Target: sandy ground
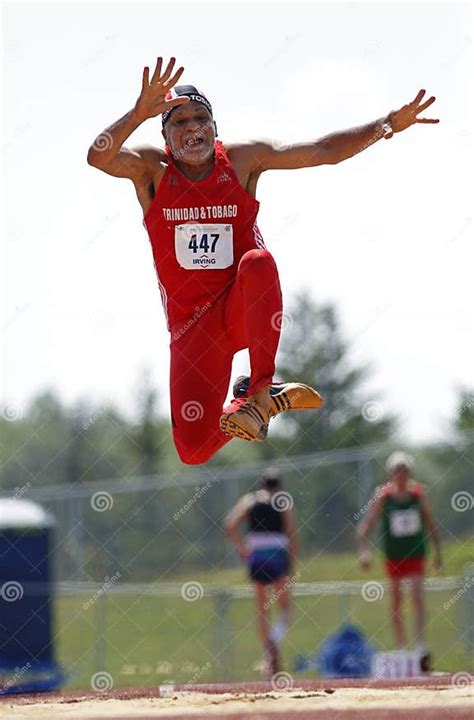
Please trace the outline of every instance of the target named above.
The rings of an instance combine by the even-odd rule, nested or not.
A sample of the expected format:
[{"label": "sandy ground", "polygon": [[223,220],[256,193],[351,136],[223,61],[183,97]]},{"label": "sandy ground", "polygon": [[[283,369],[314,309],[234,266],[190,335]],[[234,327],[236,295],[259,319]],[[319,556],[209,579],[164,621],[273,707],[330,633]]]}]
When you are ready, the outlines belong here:
[{"label": "sandy ground", "polygon": [[451,686],[411,687],[389,689],[383,688],[340,687],[329,692],[322,689],[312,691],[296,689],[283,692],[272,691],[265,693],[251,692],[221,693],[165,691],[165,697],[144,697],[132,698],[97,696],[66,696],[53,702],[48,701],[46,697],[36,701],[26,697],[5,699],[0,705],[0,717],[15,720],[86,720],[98,719],[191,718],[235,718],[246,717],[258,720],[273,717],[277,720],[288,717],[301,718],[359,717],[381,718],[444,718],[448,720],[456,718],[474,718],[474,685],[461,687]]}]

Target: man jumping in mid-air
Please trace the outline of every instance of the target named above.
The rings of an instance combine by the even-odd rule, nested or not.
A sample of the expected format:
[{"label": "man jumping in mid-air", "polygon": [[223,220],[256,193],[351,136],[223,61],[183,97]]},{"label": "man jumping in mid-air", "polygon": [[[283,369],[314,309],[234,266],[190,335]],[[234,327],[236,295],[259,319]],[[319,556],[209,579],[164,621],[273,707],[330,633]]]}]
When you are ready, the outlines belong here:
[{"label": "man jumping in mid-air", "polygon": [[[182,462],[193,464],[205,463],[233,436],[252,441],[265,440],[270,419],[285,411],[319,408],[323,401],[317,391],[301,383],[276,383],[273,378],[282,316],[282,300],[277,269],[273,257],[266,249],[256,221],[259,206],[255,192],[260,175],[267,170],[303,168],[337,163],[359,153],[383,137],[388,138],[416,123],[435,123],[439,121],[417,116],[434,102],[434,96],[421,103],[425,90],[420,91],[413,102],[369,124],[328,135],[318,140],[285,146],[263,140],[229,144],[218,142],[212,107],[207,98],[192,85],[175,86],[183,72],[182,66],[173,75],[174,57],[163,72],[160,57],[150,81],[148,67],[144,67],[141,92],[133,109],[98,136],[88,151],[88,163],[113,176],[132,179],[150,239],[171,341],[170,385],[173,438]],[[161,115],[165,149],[147,145],[128,149],[122,144],[143,121]],[[250,354],[250,377],[241,377],[234,385],[234,401],[223,409],[229,385],[233,354],[246,347]]]}]

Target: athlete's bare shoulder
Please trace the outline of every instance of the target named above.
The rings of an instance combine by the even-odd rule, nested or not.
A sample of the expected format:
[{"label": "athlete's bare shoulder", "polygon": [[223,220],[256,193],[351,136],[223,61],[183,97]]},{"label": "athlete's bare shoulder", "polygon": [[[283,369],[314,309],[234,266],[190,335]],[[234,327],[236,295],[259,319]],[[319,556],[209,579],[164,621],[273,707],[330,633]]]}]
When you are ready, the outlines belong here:
[{"label": "athlete's bare shoulder", "polygon": [[150,169],[156,172],[163,171],[166,169],[168,161],[166,152],[163,148],[159,148],[148,144],[144,144],[132,148],[133,151],[140,155]]},{"label": "athlete's bare shoulder", "polygon": [[230,160],[234,166],[244,167],[250,173],[261,171],[260,164],[260,156],[262,144],[262,141],[256,140],[249,140],[245,141],[224,143],[224,147]]},{"label": "athlete's bare shoulder", "polygon": [[228,157],[235,171],[241,185],[251,196],[255,198],[258,180],[265,167],[262,167],[259,141],[251,140],[242,142],[235,142],[223,143],[225,149]]}]

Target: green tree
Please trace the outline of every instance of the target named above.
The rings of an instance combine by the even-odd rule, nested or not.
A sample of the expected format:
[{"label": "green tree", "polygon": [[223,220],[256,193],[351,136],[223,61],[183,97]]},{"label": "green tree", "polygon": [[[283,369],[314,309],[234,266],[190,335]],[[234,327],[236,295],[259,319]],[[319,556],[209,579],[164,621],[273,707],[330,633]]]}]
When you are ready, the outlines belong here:
[{"label": "green tree", "polygon": [[454,441],[442,447],[442,451],[438,451],[436,483],[433,494],[433,502],[442,530],[458,536],[466,535],[472,537],[472,518],[473,514],[472,501],[474,494],[474,391],[462,387],[458,393],[457,405],[453,420]]},{"label": "green tree", "polygon": [[284,418],[286,424],[291,424],[290,436],[287,440],[287,452],[298,453],[363,445],[386,440],[393,434],[396,424],[395,419],[372,394],[368,397],[362,388],[370,373],[369,367],[356,367],[351,360],[349,346],[342,336],[336,309],[331,305],[317,305],[306,291],[297,296],[283,317],[283,331],[277,366],[278,374],[284,380],[298,380],[316,387],[325,400],[323,407],[317,411],[288,413]]},{"label": "green tree", "polygon": [[1,455],[0,486],[12,492],[24,488],[33,488],[41,485],[61,483],[65,474],[67,463],[64,450],[69,440],[67,413],[61,401],[53,390],[46,390],[34,398],[26,408],[14,407],[15,412],[4,411],[0,421]]},{"label": "green tree", "polygon": [[464,388],[459,391],[458,403],[454,421],[454,427],[457,432],[462,435],[474,431],[474,389],[469,390],[469,389]]}]

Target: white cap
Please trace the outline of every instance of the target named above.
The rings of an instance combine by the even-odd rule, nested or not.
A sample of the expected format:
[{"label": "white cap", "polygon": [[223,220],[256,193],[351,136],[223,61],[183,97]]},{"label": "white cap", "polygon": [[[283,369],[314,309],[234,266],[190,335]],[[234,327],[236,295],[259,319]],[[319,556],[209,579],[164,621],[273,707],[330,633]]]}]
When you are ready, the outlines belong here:
[{"label": "white cap", "polygon": [[385,464],[385,470],[389,473],[397,467],[403,467],[412,472],[414,467],[414,460],[412,456],[404,452],[400,451],[396,451],[390,455]]}]

